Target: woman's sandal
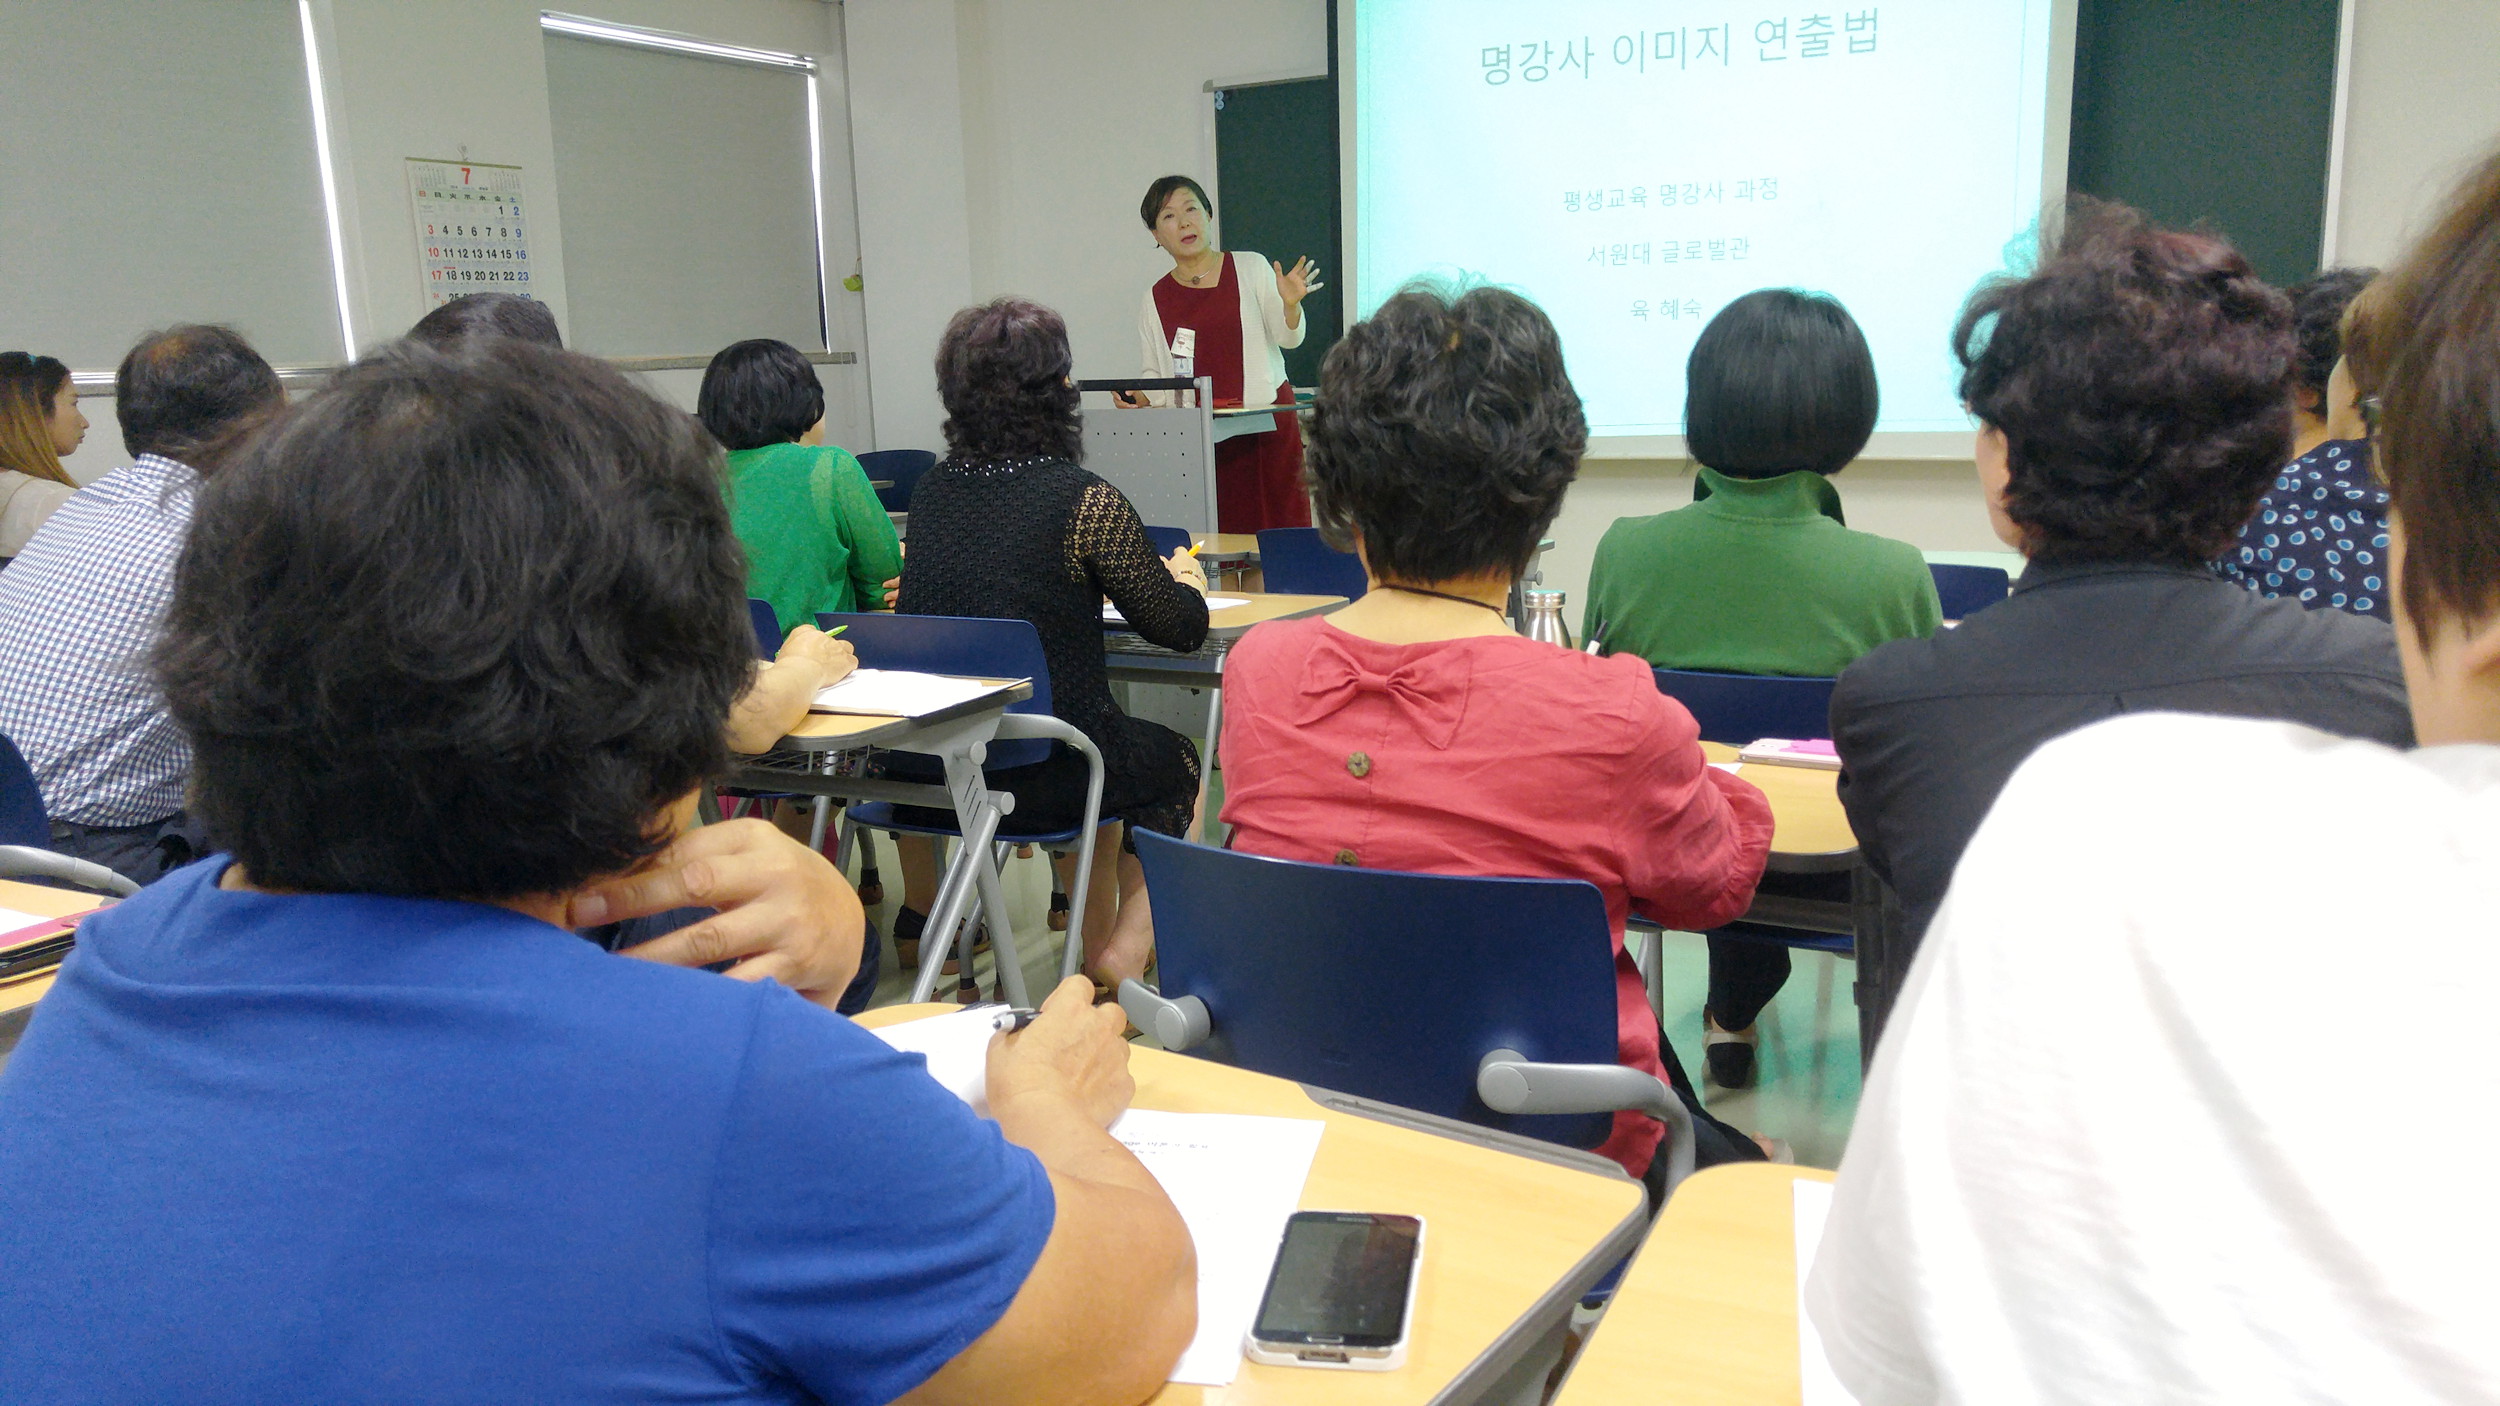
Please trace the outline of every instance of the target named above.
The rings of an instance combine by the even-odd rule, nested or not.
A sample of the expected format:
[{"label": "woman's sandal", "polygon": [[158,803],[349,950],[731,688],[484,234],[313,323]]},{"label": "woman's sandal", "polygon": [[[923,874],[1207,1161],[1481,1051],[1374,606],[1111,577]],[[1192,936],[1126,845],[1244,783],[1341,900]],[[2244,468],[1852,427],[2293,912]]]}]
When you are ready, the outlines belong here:
[{"label": "woman's sandal", "polygon": [[1070,905],[1067,894],[1053,887],[1046,919],[1048,930],[1056,932],[1066,932],[1069,922]]}]

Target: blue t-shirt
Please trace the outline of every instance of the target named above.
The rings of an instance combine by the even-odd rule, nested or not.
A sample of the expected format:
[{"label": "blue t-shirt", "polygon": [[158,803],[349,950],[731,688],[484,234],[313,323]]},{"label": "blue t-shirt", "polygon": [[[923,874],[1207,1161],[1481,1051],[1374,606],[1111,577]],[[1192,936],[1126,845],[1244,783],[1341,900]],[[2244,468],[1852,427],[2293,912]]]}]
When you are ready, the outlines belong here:
[{"label": "blue t-shirt", "polygon": [[55,1402],[884,1402],[916,1386],[998,1321],[1040,1254],[1056,1209],[1042,1166],[926,1075],[925,1063],[784,989],[607,955],[574,935],[500,908],[442,900],[222,892],[218,858],[190,866],[90,922],[0,1080],[0,1401]]},{"label": "blue t-shirt", "polygon": [[2268,598],[2290,596],[2312,609],[2329,607],[2376,618],[2388,618],[2386,569],[2388,492],[2371,476],[2366,442],[2328,439],[2286,467],[2263,496],[2234,553],[2214,565],[2220,574]]}]

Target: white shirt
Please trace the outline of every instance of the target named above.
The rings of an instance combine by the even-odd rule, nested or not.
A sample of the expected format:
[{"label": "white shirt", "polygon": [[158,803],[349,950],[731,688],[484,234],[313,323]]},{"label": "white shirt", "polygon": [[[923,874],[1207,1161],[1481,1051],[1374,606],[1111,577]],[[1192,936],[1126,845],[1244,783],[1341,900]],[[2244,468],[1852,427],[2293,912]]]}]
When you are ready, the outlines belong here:
[{"label": "white shirt", "polygon": [[[1289,328],[1274,266],[1261,254],[1238,250],[1227,255],[1239,294],[1243,347],[1241,364],[1244,369],[1243,403],[1246,408],[1282,403],[1275,399],[1276,388],[1288,379],[1282,352],[1301,346],[1308,332],[1308,315]],[[1154,298],[1154,284],[1148,286],[1142,304],[1140,327],[1143,378],[1171,378],[1175,373],[1174,357]],[[1177,403],[1173,392],[1149,392],[1155,404]]]},{"label": "white shirt", "polygon": [[2283,724],[2150,713],[2114,719],[2045,745],[2016,773],[1963,857],[1875,1059],[1806,1298],[1837,1374],[1867,1403],[2339,1402],[2379,1405],[2500,1401],[2500,1031],[2500,747],[2456,746],[2405,753]]}]

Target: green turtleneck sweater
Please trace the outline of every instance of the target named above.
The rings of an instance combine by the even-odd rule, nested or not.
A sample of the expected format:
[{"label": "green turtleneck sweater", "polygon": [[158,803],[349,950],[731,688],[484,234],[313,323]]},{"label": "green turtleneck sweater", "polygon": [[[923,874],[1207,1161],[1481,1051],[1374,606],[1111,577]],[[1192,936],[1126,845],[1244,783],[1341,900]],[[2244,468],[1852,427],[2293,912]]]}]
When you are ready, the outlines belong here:
[{"label": "green turtleneck sweater", "polygon": [[1766,479],[1736,479],[1701,466],[1694,504],[1655,516],[1618,519],[1599,543],[1592,568],[1585,624],[1609,653],[1636,654],[1658,667],[1752,674],[1830,677],[1883,642],[1933,635],[1941,620],[1936,590],[1921,553],[1910,545],[1845,527],[1837,492],[1823,475],[1804,470]]}]

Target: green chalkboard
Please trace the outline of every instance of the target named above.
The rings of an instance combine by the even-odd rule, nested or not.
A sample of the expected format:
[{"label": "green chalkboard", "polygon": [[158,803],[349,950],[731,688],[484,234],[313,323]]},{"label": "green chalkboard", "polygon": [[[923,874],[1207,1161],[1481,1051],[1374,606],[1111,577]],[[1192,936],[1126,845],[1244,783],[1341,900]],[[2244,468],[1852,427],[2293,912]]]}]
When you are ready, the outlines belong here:
[{"label": "green chalkboard", "polygon": [[1302,309],[1310,324],[1303,345],[1285,354],[1290,380],[1299,387],[1316,385],[1320,360],[1342,331],[1341,270],[1337,268],[1341,214],[1336,95],[1333,79],[1318,78],[1224,89],[1216,93],[1217,207],[1220,235],[1226,249],[1255,250],[1289,267],[1297,256],[1307,256],[1322,266],[1324,287],[1307,298]]},{"label": "green chalkboard", "polygon": [[2165,225],[2183,226],[2203,221],[2232,239],[2268,280],[2288,284],[2318,271],[2331,140],[2339,0],[2079,0],[2068,183],[2074,191],[2130,203]]}]

